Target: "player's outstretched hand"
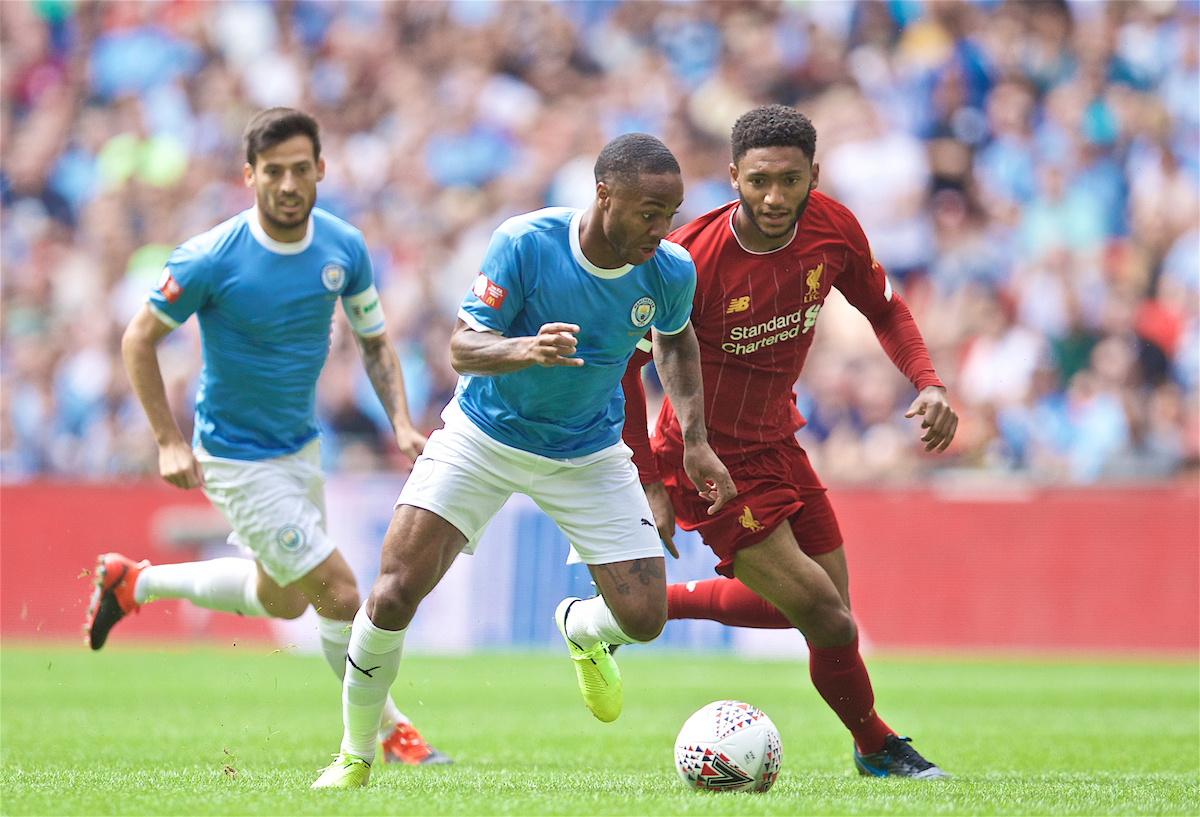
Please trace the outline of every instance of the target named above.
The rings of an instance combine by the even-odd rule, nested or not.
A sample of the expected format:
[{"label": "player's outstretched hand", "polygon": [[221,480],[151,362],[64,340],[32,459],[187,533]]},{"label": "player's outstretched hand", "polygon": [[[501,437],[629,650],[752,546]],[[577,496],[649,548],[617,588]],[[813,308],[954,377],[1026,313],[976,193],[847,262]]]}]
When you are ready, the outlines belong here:
[{"label": "player's outstretched hand", "polygon": [[727,469],[706,441],[702,443],[685,444],[684,461],[684,468],[702,498],[713,503],[708,509],[708,515],[713,515],[727,502],[733,499],[737,494],[737,490]]},{"label": "player's outstretched hand", "polygon": [[190,445],[181,440],[160,446],[159,451],[160,474],[165,481],[179,488],[189,489],[204,485],[204,477],[199,464],[194,455]]},{"label": "player's outstretched hand", "polygon": [[576,334],[581,330],[578,325],[556,322],[552,322],[543,325],[535,336],[531,338],[531,347],[529,351],[529,359],[541,366],[582,366],[585,362],[580,358],[574,357],[577,345]]},{"label": "player's outstretched hand", "polygon": [[642,485],[651,508],[656,527],[663,543],[667,550],[673,558],[678,559],[680,555],[673,543],[673,536],[676,525],[676,519],[673,504],[662,481]]},{"label": "player's outstretched hand", "polygon": [[411,461],[415,460],[423,451],[428,439],[411,425],[397,430],[395,434],[396,441],[401,453]]},{"label": "player's outstretched hand", "polygon": [[954,437],[958,423],[958,416],[949,403],[944,387],[927,386],[920,392],[904,416],[910,418],[922,415],[922,428],[927,429],[921,440],[926,443],[925,451],[932,451],[936,448],[939,453],[944,452]]}]

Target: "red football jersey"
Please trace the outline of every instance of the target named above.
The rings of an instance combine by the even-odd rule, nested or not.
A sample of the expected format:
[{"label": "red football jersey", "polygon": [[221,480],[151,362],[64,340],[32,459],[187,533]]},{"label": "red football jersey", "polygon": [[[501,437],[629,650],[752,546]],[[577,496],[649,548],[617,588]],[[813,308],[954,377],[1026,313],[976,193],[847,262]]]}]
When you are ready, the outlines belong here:
[{"label": "red football jersey", "polygon": [[[670,233],[668,239],[687,248],[697,267],[697,285],[691,318],[699,341],[709,441],[718,455],[731,462],[793,435],[805,422],[799,413],[793,388],[811,346],[820,309],[833,286],[870,320],[886,352],[917,389],[940,384],[907,307],[892,290],[882,267],[875,261],[859,222],[847,208],[814,190],[791,243],[779,249],[761,254],[741,247],[731,224],[739,202],[727,204]],[[657,424],[661,454],[670,461],[681,464],[683,447],[679,425],[669,401],[665,402]]]}]

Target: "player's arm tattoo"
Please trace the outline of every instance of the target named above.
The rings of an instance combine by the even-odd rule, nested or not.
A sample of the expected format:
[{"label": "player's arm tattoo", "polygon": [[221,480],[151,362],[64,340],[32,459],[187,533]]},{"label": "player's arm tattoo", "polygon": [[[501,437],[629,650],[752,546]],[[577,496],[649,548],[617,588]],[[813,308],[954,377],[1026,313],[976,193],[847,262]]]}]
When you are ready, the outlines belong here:
[{"label": "player's arm tattoo", "polygon": [[386,334],[371,338],[357,337],[364,368],[373,387],[394,426],[398,424],[411,424],[406,398],[402,372],[398,357]]}]

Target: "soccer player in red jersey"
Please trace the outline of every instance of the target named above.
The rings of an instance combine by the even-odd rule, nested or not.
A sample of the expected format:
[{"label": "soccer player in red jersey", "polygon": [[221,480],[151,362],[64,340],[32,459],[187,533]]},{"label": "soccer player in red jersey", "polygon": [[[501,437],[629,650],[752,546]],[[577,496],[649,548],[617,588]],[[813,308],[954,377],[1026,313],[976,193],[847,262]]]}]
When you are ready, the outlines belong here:
[{"label": "soccer player in red jersey", "polygon": [[792,390],[811,344],[821,306],[834,286],[869,319],[886,353],[919,391],[905,416],[921,416],[926,450],[945,451],[958,424],[908,307],[892,289],[857,220],[845,207],[816,191],[820,166],[814,162],[816,133],[810,121],[792,108],[770,104],[743,115],[733,127],[731,181],[740,198],[697,219],[667,236],[690,251],[698,270],[692,317],[700,348],[709,441],[736,481],[738,499],[712,516],[683,471],[680,427],[669,400],[663,404],[653,440],[648,437],[640,370],[650,354],[636,353],[623,380],[628,399],[625,432],[665,545],[677,556],[671,539],[676,521],[685,530],[697,530],[721,560],[715,569],[723,578],[669,587],[669,618],[707,618],[738,626],[799,628],[810,646],[810,676],[816,688],[853,735],[855,764],[861,774],[929,779],[948,777],[889,728],[875,712],[873,688],[859,652],[856,625],[850,611],[847,567],[837,522],[822,485],[794,436],[804,423]]}]

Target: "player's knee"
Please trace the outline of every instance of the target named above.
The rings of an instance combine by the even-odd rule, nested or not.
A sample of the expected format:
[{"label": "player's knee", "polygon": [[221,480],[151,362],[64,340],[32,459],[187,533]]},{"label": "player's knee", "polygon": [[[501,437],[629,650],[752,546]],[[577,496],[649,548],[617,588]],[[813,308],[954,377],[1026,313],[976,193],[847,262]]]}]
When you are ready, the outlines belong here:
[{"label": "player's knee", "polygon": [[646,643],[654,640],[661,634],[667,619],[667,614],[664,603],[662,611],[656,608],[658,606],[625,613],[618,620],[623,632],[632,639],[641,643]]},{"label": "player's knee", "polygon": [[385,629],[402,629],[409,624],[420,601],[428,591],[418,586],[411,578],[399,573],[381,573],[377,578],[370,596],[369,610],[371,619],[374,624]]},{"label": "player's knee", "polygon": [[842,646],[851,642],[857,634],[856,624],[849,610],[840,604],[831,604],[823,606],[817,619],[816,632],[808,638],[815,646],[826,647]]}]

